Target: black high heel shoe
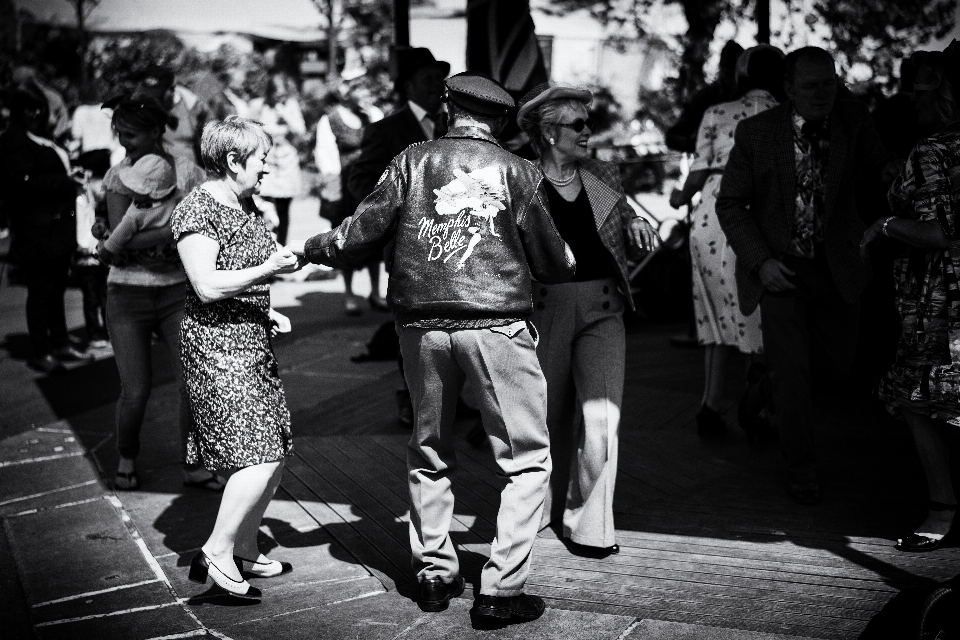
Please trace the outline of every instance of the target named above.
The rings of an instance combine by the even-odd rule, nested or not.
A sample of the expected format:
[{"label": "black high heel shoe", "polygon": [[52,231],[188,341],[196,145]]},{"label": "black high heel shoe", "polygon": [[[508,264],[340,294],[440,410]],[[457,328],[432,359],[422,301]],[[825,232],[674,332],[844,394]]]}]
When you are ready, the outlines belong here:
[{"label": "black high heel shoe", "polygon": [[[948,537],[953,533],[952,529],[942,536],[934,537],[938,534],[918,533],[912,533],[902,539],[898,539],[895,549],[902,552],[926,552],[933,551],[943,546]],[[928,504],[928,510],[933,511],[955,511],[959,508],[957,504],[952,505],[931,501]]]},{"label": "black high heel shoe", "polygon": [[188,576],[189,580],[202,584],[206,582],[207,577],[211,578],[214,583],[229,594],[239,598],[254,599],[262,599],[262,593],[260,589],[252,586],[244,580],[237,581],[227,576],[215,566],[201,549],[193,558]]}]

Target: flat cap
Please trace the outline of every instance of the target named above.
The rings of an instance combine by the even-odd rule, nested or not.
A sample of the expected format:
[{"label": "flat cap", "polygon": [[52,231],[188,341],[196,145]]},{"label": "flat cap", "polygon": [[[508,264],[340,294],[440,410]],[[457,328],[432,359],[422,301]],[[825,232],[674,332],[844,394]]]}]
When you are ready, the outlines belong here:
[{"label": "flat cap", "polygon": [[515,106],[514,100],[506,90],[497,82],[485,76],[468,71],[457,74],[445,80],[447,91],[446,98],[466,110],[480,115],[495,116],[502,116]]}]

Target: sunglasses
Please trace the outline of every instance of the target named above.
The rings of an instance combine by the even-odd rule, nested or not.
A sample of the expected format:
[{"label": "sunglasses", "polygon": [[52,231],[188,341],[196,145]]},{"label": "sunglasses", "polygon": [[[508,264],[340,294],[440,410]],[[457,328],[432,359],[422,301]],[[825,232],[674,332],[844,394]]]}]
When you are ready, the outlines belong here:
[{"label": "sunglasses", "polygon": [[582,118],[578,118],[569,123],[552,123],[556,126],[564,127],[572,129],[574,132],[578,133],[582,132],[585,127],[589,128],[592,130],[594,126],[592,119],[588,118],[585,120]]}]

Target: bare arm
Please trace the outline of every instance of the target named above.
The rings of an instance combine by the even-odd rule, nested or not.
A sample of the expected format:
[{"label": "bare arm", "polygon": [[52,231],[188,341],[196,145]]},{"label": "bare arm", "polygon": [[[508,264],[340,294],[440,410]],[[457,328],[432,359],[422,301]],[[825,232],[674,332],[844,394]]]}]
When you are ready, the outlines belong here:
[{"label": "bare arm", "polygon": [[246,291],[253,286],[265,282],[274,275],[295,272],[301,265],[296,255],[288,249],[281,249],[274,253],[262,265],[238,270],[217,270],[216,263],[220,248],[217,241],[198,233],[189,233],[182,236],[176,245],[190,282],[198,296],[205,304],[233,297]]},{"label": "bare arm", "polygon": [[[169,225],[164,227],[137,232],[125,245],[124,249],[131,250],[144,249],[169,243],[174,239]],[[133,200],[127,196],[113,191],[106,191],[106,198],[108,217],[111,229],[116,229]]]},{"label": "bare arm", "polygon": [[886,222],[886,236],[899,240],[914,248],[940,250],[950,247],[951,239],[945,234],[941,225],[938,220],[915,220],[892,217],[876,220],[865,232],[860,245],[861,258],[867,259],[866,252],[870,245],[877,241],[884,234],[883,227]]}]

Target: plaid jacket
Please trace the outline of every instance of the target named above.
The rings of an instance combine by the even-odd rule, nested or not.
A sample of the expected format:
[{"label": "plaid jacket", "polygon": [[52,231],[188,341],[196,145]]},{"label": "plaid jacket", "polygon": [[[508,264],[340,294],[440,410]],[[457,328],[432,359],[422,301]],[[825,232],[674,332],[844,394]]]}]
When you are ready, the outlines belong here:
[{"label": "plaid jacket", "polygon": [[[745,315],[756,308],[765,289],[755,271],[768,258],[781,259],[787,251],[795,221],[796,174],[791,103],[786,103],[740,122],[736,130],[734,147],[726,164],[715,210],[721,226],[737,257],[736,273],[740,308]],[[851,303],[856,302],[870,276],[869,267],[860,259],[859,246],[865,227],[858,215],[855,195],[858,179],[871,172],[878,172],[892,156],[883,147],[866,108],[856,100],[837,100],[830,116],[830,147],[826,181],[824,233],[826,257],[835,284],[843,299]]]},{"label": "plaid jacket", "polygon": [[596,160],[589,160],[581,163],[579,168],[581,180],[588,197],[601,241],[610,253],[617,270],[620,290],[630,308],[635,309],[630,290],[627,267],[628,235],[628,225],[636,215],[633,209],[626,201],[617,167],[612,164]]}]

